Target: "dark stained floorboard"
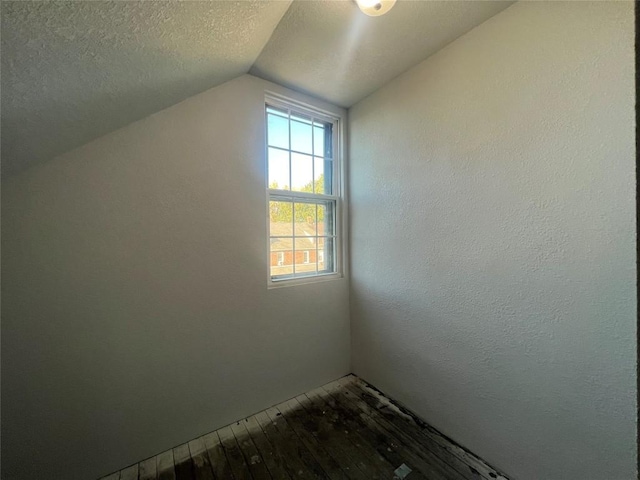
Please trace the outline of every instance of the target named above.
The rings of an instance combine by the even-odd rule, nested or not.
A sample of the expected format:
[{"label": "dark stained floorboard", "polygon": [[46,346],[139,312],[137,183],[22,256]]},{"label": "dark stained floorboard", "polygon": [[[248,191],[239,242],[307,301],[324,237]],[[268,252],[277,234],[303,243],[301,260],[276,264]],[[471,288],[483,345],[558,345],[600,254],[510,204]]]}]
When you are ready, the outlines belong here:
[{"label": "dark stained floorboard", "polygon": [[203,442],[208,456],[216,479],[226,479],[235,480],[232,470],[225,451],[220,441],[217,431],[214,431],[202,437]]},{"label": "dark stained floorboard", "polygon": [[380,459],[353,433],[331,409],[327,408],[323,401],[314,394],[308,394],[297,398],[306,410],[308,414],[318,419],[324,431],[328,432],[333,436],[332,441],[340,447],[349,457],[355,461],[357,466],[364,474],[368,479],[384,479],[393,477],[393,467]]},{"label": "dark stained floorboard", "polygon": [[340,379],[145,460],[102,478],[106,480],[366,480],[374,479],[425,480],[508,480],[478,457],[456,444],[357,377],[349,375]]},{"label": "dark stained floorboard", "polygon": [[190,480],[195,477],[192,466],[193,464],[190,453],[188,444],[183,444],[173,449],[176,480]]},{"label": "dark stained floorboard", "polygon": [[229,425],[219,430],[218,431],[218,435],[227,455],[234,476],[236,480],[252,480],[252,476],[249,469],[249,466],[244,457]]},{"label": "dark stained floorboard", "polygon": [[254,480],[271,480],[272,478],[264,462],[258,452],[250,436],[244,426],[240,424],[240,421],[230,425],[237,442],[245,458],[245,460],[248,465]]},{"label": "dark stained floorboard", "polygon": [[135,464],[122,470],[120,473],[120,480],[138,480],[139,466],[139,464]]},{"label": "dark stained floorboard", "polygon": [[287,421],[275,407],[265,410],[272,423],[282,435],[287,447],[287,458],[292,457],[299,457],[305,467],[305,475],[309,478],[314,478],[320,480],[328,479],[328,476],[321,466],[315,459],[309,450],[300,440]]},{"label": "dark stained floorboard", "polygon": [[[413,452],[433,467],[443,463],[456,472],[454,478],[459,478],[467,480],[478,480],[482,478],[478,473],[471,470],[468,465],[459,465],[459,459],[441,448],[432,441],[421,438],[419,432],[410,425],[404,425],[403,421],[396,418],[394,412],[386,408],[377,408],[363,400],[362,393],[356,389],[350,390],[351,386],[340,392],[344,397],[355,403],[357,407],[372,419],[392,436],[401,440],[409,452]],[[367,395],[367,400],[371,399]]]},{"label": "dark stained floorboard", "polygon": [[412,443],[406,441],[394,432],[386,429],[367,414],[358,409],[347,399],[327,388],[323,397],[330,407],[334,409],[345,418],[345,422],[353,429],[359,432],[361,436],[392,464],[399,465],[406,464],[412,469],[412,473],[407,476],[407,480],[427,479],[432,480],[445,480],[460,477],[438,458],[432,455],[426,460],[414,452]]},{"label": "dark stained floorboard", "polygon": [[289,439],[284,436],[276,426],[276,423],[271,421],[266,412],[260,412],[254,416],[259,423],[264,433],[274,448],[278,456],[283,459],[283,464],[291,478],[296,478],[309,479],[313,478],[313,473],[308,468],[303,460],[301,453],[295,450],[296,445],[291,443]]},{"label": "dark stained floorboard", "polygon": [[420,445],[423,456],[429,455],[441,459],[449,466],[455,470],[461,479],[474,480],[483,478],[489,480],[498,477],[491,477],[487,468],[485,476],[472,465],[467,463],[470,459],[464,460],[454,453],[453,448],[444,448],[435,436],[425,431],[407,415],[398,414],[395,408],[379,397],[377,392],[366,388],[364,384],[356,380],[351,381],[347,378],[341,380],[344,395],[358,401],[358,406],[375,418],[377,422],[385,425],[406,439],[409,444]]},{"label": "dark stained floorboard", "polygon": [[157,470],[158,480],[175,480],[175,475],[174,462],[173,451],[172,449],[162,453],[157,456]]},{"label": "dark stained floorboard", "polygon": [[139,480],[157,480],[157,470],[156,457],[151,457],[139,463]]},{"label": "dark stained floorboard", "polygon": [[366,480],[366,478],[350,459],[346,458],[340,450],[336,448],[331,442],[325,442],[320,439],[315,422],[306,412],[296,399],[292,399],[277,406],[278,410],[283,414],[293,429],[301,440],[305,444],[329,477],[333,480]]},{"label": "dark stained floorboard", "polygon": [[[378,436],[371,430],[371,426],[360,421],[355,412],[336,403],[332,397],[323,389],[319,388],[309,392],[307,396],[314,399],[319,406],[329,412],[339,426],[349,433],[351,439],[367,457],[369,463],[375,467],[376,472],[381,472],[383,478],[392,478],[396,469],[403,464],[399,456],[393,454],[393,450],[388,446],[385,438]],[[417,472],[413,471],[406,480],[418,480],[423,477]],[[432,480],[443,480],[435,476]]]},{"label": "dark stained floorboard", "polygon": [[272,478],[276,479],[289,480],[291,477],[285,467],[286,459],[281,456],[266,436],[254,415],[241,422],[244,426],[251,437],[261,457],[271,474]]},{"label": "dark stained floorboard", "polygon": [[193,478],[196,480],[214,480],[214,476],[213,471],[207,451],[202,437],[189,441],[188,445],[193,465]]},{"label": "dark stained floorboard", "polygon": [[[398,452],[398,447],[393,438],[381,435],[376,431],[374,422],[368,423],[358,416],[354,416],[353,412],[337,401],[323,390],[318,396],[323,399],[328,407],[335,411],[337,415],[341,417],[346,427],[351,431],[357,434],[369,447],[373,451],[388,464],[395,466],[394,470],[401,465],[405,464],[410,467],[412,471],[406,478],[408,480],[427,480],[423,474],[416,470],[416,465],[409,461],[409,457]],[[446,476],[431,476],[429,480],[446,480]]]}]

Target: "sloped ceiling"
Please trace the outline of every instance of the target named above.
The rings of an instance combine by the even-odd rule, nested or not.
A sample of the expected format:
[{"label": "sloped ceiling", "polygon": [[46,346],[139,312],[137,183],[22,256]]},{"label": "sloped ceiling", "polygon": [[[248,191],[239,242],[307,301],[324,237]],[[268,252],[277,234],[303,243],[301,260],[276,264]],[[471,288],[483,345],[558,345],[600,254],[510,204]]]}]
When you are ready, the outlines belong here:
[{"label": "sloped ceiling", "polygon": [[400,1],[387,15],[375,18],[363,16],[352,0],[312,0],[168,1],[1,1],[1,135],[2,175],[12,174],[57,155],[247,72],[346,107],[350,106],[467,31],[509,6],[513,2],[475,1]]},{"label": "sloped ceiling", "polygon": [[44,2],[30,1],[2,2],[1,42],[2,174],[9,174],[79,146],[91,140],[247,72],[267,42],[291,1],[250,0],[201,2],[189,1],[116,1],[84,1]]},{"label": "sloped ceiling", "polygon": [[251,70],[252,74],[321,98],[342,107],[349,107],[378,89],[392,79],[423,60],[473,28],[512,4],[506,1],[400,1],[388,13],[380,17],[369,17],[361,13],[354,1],[342,2],[338,1],[320,2],[294,1]]}]

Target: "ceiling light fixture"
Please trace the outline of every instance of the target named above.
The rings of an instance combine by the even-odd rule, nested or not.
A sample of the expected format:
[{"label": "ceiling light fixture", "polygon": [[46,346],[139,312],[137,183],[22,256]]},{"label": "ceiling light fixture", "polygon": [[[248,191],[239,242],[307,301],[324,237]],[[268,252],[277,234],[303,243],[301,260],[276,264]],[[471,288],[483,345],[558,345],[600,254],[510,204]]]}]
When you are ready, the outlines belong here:
[{"label": "ceiling light fixture", "polygon": [[397,0],[355,0],[358,6],[362,12],[369,16],[378,16],[382,15],[386,13],[393,7]]}]

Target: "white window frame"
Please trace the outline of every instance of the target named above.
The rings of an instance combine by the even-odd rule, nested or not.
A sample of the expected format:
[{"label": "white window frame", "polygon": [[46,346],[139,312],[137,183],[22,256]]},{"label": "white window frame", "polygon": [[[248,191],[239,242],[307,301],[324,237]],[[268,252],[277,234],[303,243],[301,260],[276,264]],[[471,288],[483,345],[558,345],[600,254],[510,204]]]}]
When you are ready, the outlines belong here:
[{"label": "white window frame", "polygon": [[[335,204],[334,234],[335,238],[334,255],[335,268],[333,272],[278,279],[273,279],[271,275],[271,264],[267,265],[268,288],[274,288],[327,281],[342,278],[345,273],[346,229],[345,184],[345,177],[346,173],[343,160],[344,151],[343,134],[344,122],[342,116],[310,104],[303,103],[272,92],[266,92],[264,108],[265,133],[264,152],[266,202],[267,248],[268,257],[270,258],[270,232],[269,203],[272,195],[292,198],[324,200],[333,200]],[[309,193],[290,190],[269,189],[267,119],[267,106],[286,110],[333,124],[332,132],[333,136],[332,141],[333,166],[332,177],[332,195]]]}]

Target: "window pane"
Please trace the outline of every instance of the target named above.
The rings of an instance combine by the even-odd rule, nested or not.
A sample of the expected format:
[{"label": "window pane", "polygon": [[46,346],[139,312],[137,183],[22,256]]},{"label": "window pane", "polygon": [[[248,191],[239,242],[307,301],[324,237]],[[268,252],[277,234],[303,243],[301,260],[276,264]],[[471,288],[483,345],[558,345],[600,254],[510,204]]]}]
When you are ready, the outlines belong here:
[{"label": "window pane", "polygon": [[325,157],[333,157],[332,133],[333,125],[329,123],[314,121],[314,155]]},{"label": "window pane", "polygon": [[[332,195],[332,160],[318,157],[314,157],[314,193]],[[325,176],[325,168],[327,173]]]},{"label": "window pane", "polygon": [[324,126],[320,126],[316,123],[314,123],[314,155],[322,157],[324,156],[325,148],[324,146],[325,142],[325,133]]},{"label": "window pane", "polygon": [[316,203],[303,203],[297,202],[294,206],[295,211],[294,234],[296,236],[310,236],[314,237],[316,234]]},{"label": "window pane", "polygon": [[285,236],[293,236],[293,203],[290,201],[269,201],[270,229],[270,236],[276,237]]},{"label": "window pane", "polygon": [[289,149],[289,123],[288,119],[272,113],[267,113],[268,120],[268,124],[267,128],[268,132],[268,145],[282,148]]},{"label": "window pane", "polygon": [[336,202],[332,200],[321,200],[295,201],[291,198],[279,198],[269,201],[270,215],[270,262],[271,276],[275,278],[285,278],[289,276],[306,276],[318,273],[335,273],[335,214]]},{"label": "window pane", "polygon": [[267,112],[276,115],[283,117],[288,119],[289,115],[287,111],[275,107],[269,106],[267,106],[266,109]]},{"label": "window pane", "polygon": [[333,162],[331,159],[325,158],[324,167],[323,167],[325,191],[329,194],[337,194],[334,192],[333,177]]},{"label": "window pane", "polygon": [[288,152],[273,148],[268,148],[268,156],[269,188],[285,190],[290,190],[289,185],[290,181],[289,174],[289,154]]},{"label": "window pane", "polygon": [[312,179],[313,177],[313,161],[311,155],[306,155],[294,153],[291,153],[291,158],[292,180],[291,179],[292,190],[312,193],[313,189]]},{"label": "window pane", "polygon": [[335,213],[334,215],[335,207],[335,203],[332,201],[319,202],[317,208],[317,236],[331,236],[335,235]]},{"label": "window pane", "polygon": [[291,120],[291,150],[312,154],[313,153],[312,134],[312,125],[308,122],[303,123],[299,121]]},{"label": "window pane", "polygon": [[305,238],[296,237],[295,240],[295,276],[302,276],[316,273],[316,265],[315,261],[316,249],[315,237]]},{"label": "window pane", "polygon": [[317,242],[318,256],[318,272],[325,273],[330,273],[335,271],[334,265],[335,251],[334,247],[335,243],[335,237],[319,237]]},{"label": "window pane", "polygon": [[293,238],[270,238],[270,272],[272,276],[293,275]]}]

